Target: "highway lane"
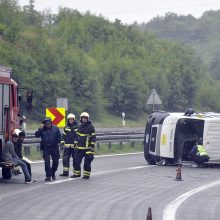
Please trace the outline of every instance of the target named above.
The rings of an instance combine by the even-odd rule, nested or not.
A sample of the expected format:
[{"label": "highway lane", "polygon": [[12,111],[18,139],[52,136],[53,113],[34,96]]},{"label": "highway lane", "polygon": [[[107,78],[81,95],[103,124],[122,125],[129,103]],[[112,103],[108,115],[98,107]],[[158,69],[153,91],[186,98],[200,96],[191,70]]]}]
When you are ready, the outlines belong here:
[{"label": "highway lane", "polygon": [[[43,163],[37,164],[32,164],[34,179],[38,180],[38,184],[23,184],[23,175],[15,176],[11,181],[0,181],[0,219],[7,220],[15,219],[19,220],[32,219],[36,220],[51,219],[55,220],[66,219],[88,220],[92,219],[97,220],[121,220],[146,219],[148,207],[151,206],[154,220],[166,220],[164,214],[167,210],[167,206],[172,206],[169,210],[169,215],[174,215],[174,219],[201,219],[218,219],[220,212],[218,198],[220,194],[219,183],[211,187],[206,187],[197,193],[189,193],[194,189],[213,183],[217,183],[220,179],[219,169],[182,167],[182,174],[183,181],[175,181],[176,171],[176,167],[171,167],[151,166],[147,165],[142,154],[131,154],[131,155],[104,157],[96,157],[93,164],[93,174],[90,180],[62,178],[57,176],[57,180],[45,185],[44,178],[44,170]],[[180,198],[186,194],[185,200],[178,200],[179,204],[175,206],[175,200]],[[60,163],[59,174],[62,167]]]}]

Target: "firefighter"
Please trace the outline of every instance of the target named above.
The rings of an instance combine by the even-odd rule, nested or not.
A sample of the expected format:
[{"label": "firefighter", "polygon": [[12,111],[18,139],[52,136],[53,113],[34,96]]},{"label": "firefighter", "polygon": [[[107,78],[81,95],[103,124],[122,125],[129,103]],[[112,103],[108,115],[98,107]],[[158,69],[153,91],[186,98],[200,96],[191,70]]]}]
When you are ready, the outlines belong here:
[{"label": "firefighter", "polygon": [[196,141],[196,145],[193,147],[189,153],[189,159],[192,159],[194,162],[193,167],[197,167],[203,163],[206,162],[208,162],[210,158],[207,152],[201,142],[202,141]]},{"label": "firefighter", "polygon": [[88,179],[90,178],[91,170],[91,162],[93,161],[94,157],[94,151],[96,140],[96,136],[94,127],[89,119],[89,115],[87,112],[83,112],[80,116],[80,120],[81,124],[78,126],[77,137],[77,146],[74,155],[74,175],[70,177],[72,178],[81,177],[81,164],[83,157],[84,159],[84,166],[83,179]]},{"label": "firefighter", "polygon": [[[52,125],[52,122],[50,118],[45,118],[45,119],[41,125],[41,127],[35,132],[35,136],[37,137],[41,137],[41,145],[43,153],[43,158],[45,162],[45,168],[46,176],[45,181],[51,181],[51,176],[53,180],[56,180],[55,171],[56,173],[59,164],[59,160],[60,156],[59,151],[59,145],[61,141],[61,135],[60,131],[58,127],[54,125]],[[52,159],[52,165],[51,167],[50,160],[50,156]]]},{"label": "firefighter", "polygon": [[[70,157],[74,158],[74,148],[76,144],[76,135],[78,123],[75,120],[75,115],[71,113],[69,115],[68,113],[67,120],[68,120],[67,125],[64,129],[62,136],[62,140],[61,143],[64,147],[63,158],[63,173],[59,175],[61,176],[69,176]],[[73,168],[74,170],[74,166],[73,164]],[[73,162],[74,164],[74,159]]]}]

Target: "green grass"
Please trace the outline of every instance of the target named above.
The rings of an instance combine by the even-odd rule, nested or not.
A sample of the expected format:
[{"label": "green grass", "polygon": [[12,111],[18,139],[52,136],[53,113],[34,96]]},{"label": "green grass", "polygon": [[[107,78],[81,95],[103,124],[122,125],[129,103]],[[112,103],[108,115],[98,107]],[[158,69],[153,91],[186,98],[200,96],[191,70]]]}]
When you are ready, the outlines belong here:
[{"label": "green grass", "polygon": [[[111,144],[111,148],[108,144],[100,144],[98,148],[98,145],[95,150],[95,155],[108,155],[115,154],[130,153],[139,152],[143,152],[143,144],[140,142],[135,142],[137,143],[131,142],[133,143],[114,144]],[[35,147],[30,147],[30,156],[26,155],[24,151],[23,154],[23,155],[33,161],[38,160],[42,160],[42,158],[41,153],[39,149]],[[63,154],[61,150],[61,156]]]},{"label": "green grass", "polygon": [[[91,120],[96,128],[118,128],[123,127],[122,122],[122,117],[117,116],[109,114],[109,113],[106,112],[101,114],[98,120],[93,120],[91,117]],[[145,115],[144,115],[139,118],[140,119],[134,120],[126,119],[126,116],[125,119],[125,127],[145,127],[146,123],[147,116]],[[41,122],[39,121],[40,122],[29,120],[27,118],[27,130],[37,130],[40,126]],[[79,121],[78,118],[77,120]]]}]

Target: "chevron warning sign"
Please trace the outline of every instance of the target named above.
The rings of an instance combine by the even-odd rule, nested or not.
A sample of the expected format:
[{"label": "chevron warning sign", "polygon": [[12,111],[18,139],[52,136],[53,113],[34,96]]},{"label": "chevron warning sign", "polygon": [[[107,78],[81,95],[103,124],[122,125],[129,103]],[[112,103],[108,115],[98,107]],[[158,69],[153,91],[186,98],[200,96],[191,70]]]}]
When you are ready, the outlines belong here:
[{"label": "chevron warning sign", "polygon": [[65,127],[65,108],[46,108],[46,117],[50,117],[52,121],[53,124],[58,126],[59,127]]}]

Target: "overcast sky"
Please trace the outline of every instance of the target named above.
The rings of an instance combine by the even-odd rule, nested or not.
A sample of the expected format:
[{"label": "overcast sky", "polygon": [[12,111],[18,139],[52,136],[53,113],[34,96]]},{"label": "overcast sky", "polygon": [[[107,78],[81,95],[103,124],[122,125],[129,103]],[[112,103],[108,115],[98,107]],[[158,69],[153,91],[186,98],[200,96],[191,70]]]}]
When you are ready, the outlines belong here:
[{"label": "overcast sky", "polygon": [[[110,1],[104,0],[44,0],[35,0],[35,9],[39,11],[43,11],[45,9],[50,9],[52,13],[57,13],[60,6],[78,10],[79,12],[83,12],[89,11],[93,14],[97,15],[101,15],[112,22],[116,19],[120,19],[122,23],[126,24],[130,24],[136,21],[139,23],[147,22],[158,15],[163,16],[168,12],[174,12],[178,14],[185,15],[190,14],[197,18],[201,16],[205,11],[210,10],[220,10],[220,1],[214,0],[155,0],[112,0]],[[22,6],[29,4],[29,0],[18,0],[19,4]]]}]

